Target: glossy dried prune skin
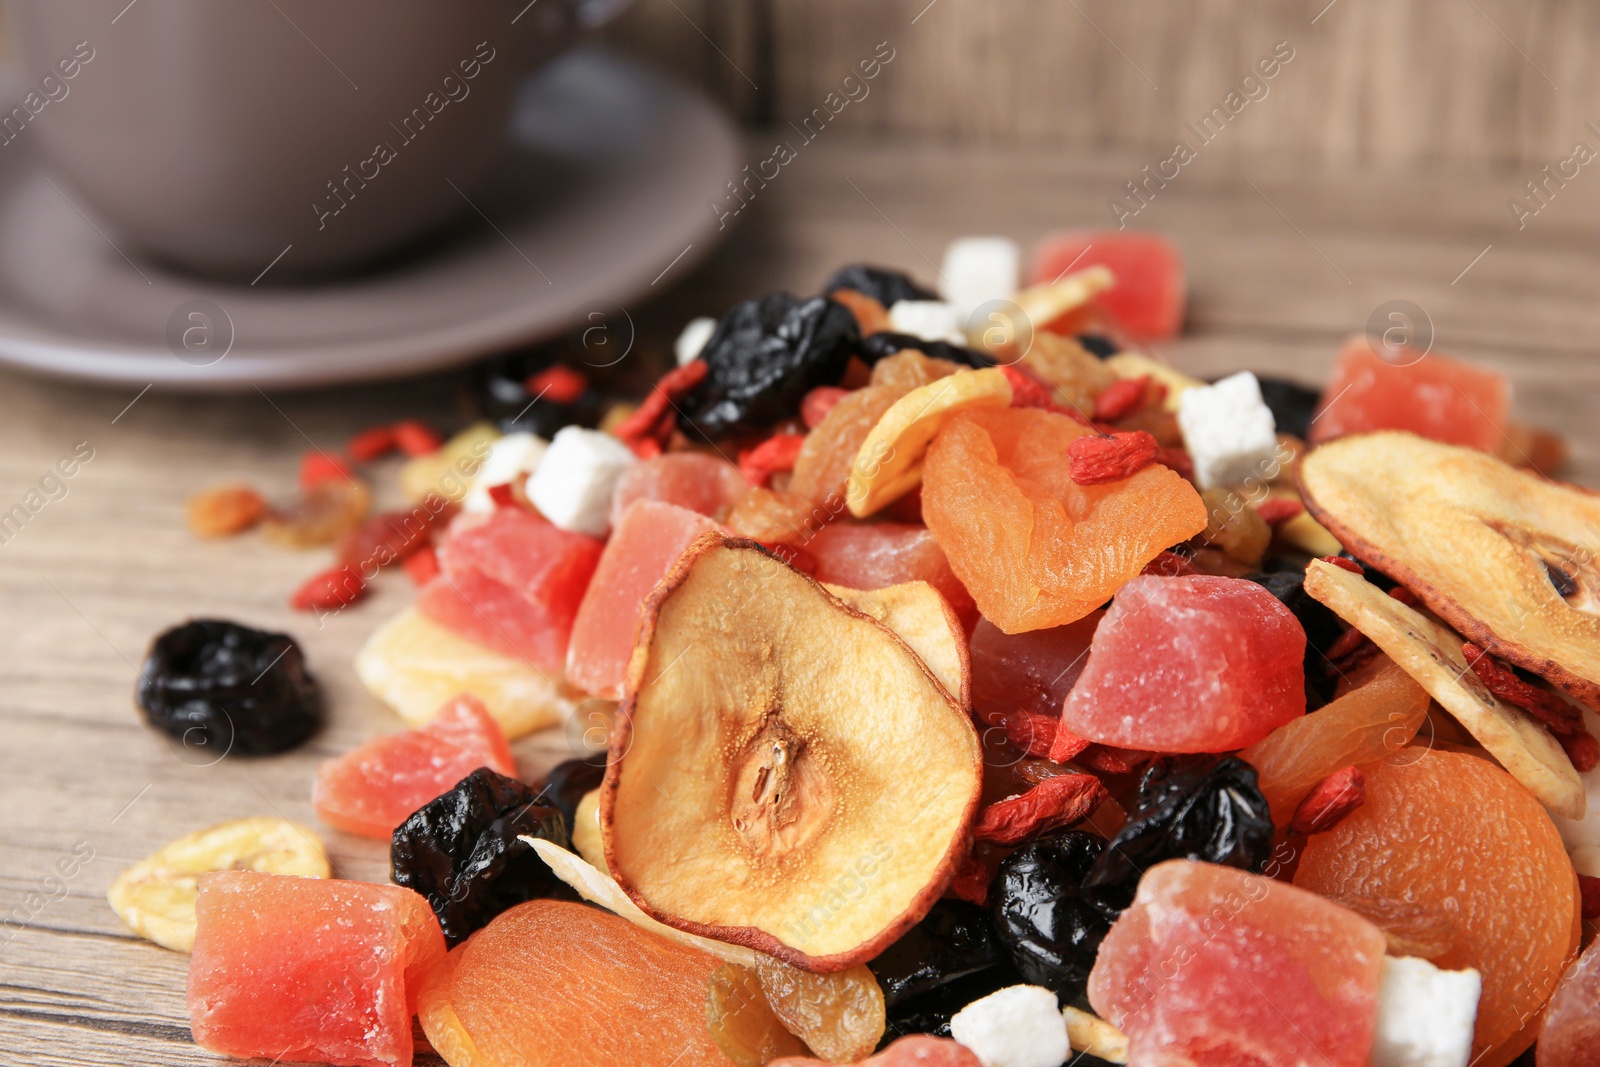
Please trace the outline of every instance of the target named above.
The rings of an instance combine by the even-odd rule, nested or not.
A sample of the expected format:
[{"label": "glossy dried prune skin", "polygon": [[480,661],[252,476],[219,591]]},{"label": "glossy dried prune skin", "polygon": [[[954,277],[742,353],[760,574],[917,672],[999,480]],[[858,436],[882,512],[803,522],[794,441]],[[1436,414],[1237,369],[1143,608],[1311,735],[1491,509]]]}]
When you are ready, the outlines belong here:
[{"label": "glossy dried prune skin", "polygon": [[1309,435],[1310,426],[1320,400],[1321,392],[1290,380],[1257,375],[1262,398],[1272,412],[1277,430],[1303,439]]},{"label": "glossy dried prune skin", "polygon": [[1068,831],[1037,839],[1005,858],[990,890],[995,928],[1015,967],[1026,981],[1052,989],[1065,1002],[1083,994],[1100,943],[1121,911],[1131,900],[1131,887],[1086,889],[1083,884],[1106,845],[1105,839],[1084,831]]},{"label": "glossy dried prune skin", "polygon": [[607,754],[602,752],[591,756],[564,761],[552,769],[537,789],[538,803],[555,808],[561,813],[568,835],[572,834],[577,806],[587,793],[599,787],[604,776],[607,760]]},{"label": "glossy dried prune skin", "polygon": [[552,345],[502,356],[488,363],[484,369],[479,395],[479,403],[484,417],[493,422],[502,433],[530,432],[547,440],[566,425],[577,425],[588,429],[597,426],[603,410],[603,397],[594,387],[586,388],[571,402],[559,402],[547,396],[538,398],[526,388],[529,378],[557,364],[556,353],[563,347],[572,348],[559,342]]},{"label": "glossy dried prune skin", "polygon": [[561,811],[538,803],[538,792],[526,784],[481,766],[444,793],[419,809],[395,830],[391,843],[391,873],[394,883],[422,894],[438,918],[448,943],[455,945],[506,909],[535,898],[577,899],[519,835],[541,838],[568,849],[569,839]]},{"label": "glossy dried prune skin", "polygon": [[879,1044],[879,1050],[901,1037],[913,1034],[927,1034],[939,1037],[950,1037],[950,1020],[953,1015],[972,1002],[1008,986],[1021,983],[1024,979],[1004,960],[997,965],[966,975],[888,1008],[885,1033]]},{"label": "glossy dried prune skin", "polygon": [[1303,591],[1304,569],[1267,572],[1253,572],[1246,575],[1246,579],[1262,585],[1292,612],[1306,634],[1304,669],[1308,695],[1318,698],[1314,706],[1320,706],[1333,698],[1339,675],[1325,654],[1345,632],[1346,626],[1332,611]]},{"label": "glossy dried prune skin", "polygon": [[875,299],[887,309],[900,300],[926,301],[938,300],[937,294],[920,286],[904,273],[863,264],[852,264],[839,269],[829,278],[822,291],[828,294],[840,289],[848,289]]},{"label": "glossy dried prune skin", "polygon": [[937,340],[926,340],[917,336],[886,331],[879,331],[861,339],[859,355],[867,364],[873,364],[898,352],[908,350],[920,351],[929,357],[943,359],[960,365],[981,368],[993,366],[995,361],[986,354],[973,349]]},{"label": "glossy dried prune skin", "polygon": [[1005,948],[999,943],[988,909],[963,901],[943,898],[916,925],[868,965],[883,989],[886,1005],[892,1009],[920,995],[974,973],[1000,965],[1006,958]]},{"label": "glossy dried prune skin", "polygon": [[1084,884],[1089,887],[1134,887],[1143,871],[1168,859],[1187,858],[1259,873],[1271,856],[1274,834],[1268,803],[1257,785],[1257,771],[1237,756],[1217,758],[1207,756],[1160,760],[1152,764],[1140,782],[1138,801],[1128,820],[1096,860]]},{"label": "glossy dried prune skin", "polygon": [[256,630],[225,620],[198,618],[163,632],[153,641],[141,668],[135,699],[149,724],[191,748],[218,755],[267,755],[285,751],[307,740],[322,725],[324,706],[320,689],[308,670],[300,646],[288,635]]},{"label": "glossy dried prune skin", "polygon": [[678,427],[693,438],[712,441],[736,434],[758,431],[799,413],[804,395],[816,386],[837,384],[860,343],[860,333],[853,314],[843,305],[824,296],[803,300],[779,291],[738,305],[723,316],[699,357],[709,367],[706,377],[679,404]]}]

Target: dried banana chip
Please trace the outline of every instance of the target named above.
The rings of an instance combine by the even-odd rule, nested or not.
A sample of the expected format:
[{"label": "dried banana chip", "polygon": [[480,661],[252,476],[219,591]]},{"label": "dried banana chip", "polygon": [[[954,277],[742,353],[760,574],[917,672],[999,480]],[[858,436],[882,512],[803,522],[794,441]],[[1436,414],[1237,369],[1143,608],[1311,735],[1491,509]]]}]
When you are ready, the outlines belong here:
[{"label": "dried banana chip", "polygon": [[1012,390],[1004,374],[997,368],[961,371],[910,391],[884,412],[861,445],[849,475],[846,497],[850,512],[857,517],[869,515],[916,488],[921,483],[924,457],[934,437],[949,419],[961,411],[982,407],[1008,407],[1012,401]]},{"label": "dried banana chip", "polygon": [[174,841],[121,873],[106,893],[112,909],[133,931],[163,947],[186,953],[191,951],[196,929],[197,884],[200,875],[214,871],[241,870],[327,879],[331,870],[322,844],[310,830],[281,818],[257,817],[234,820],[200,830]]},{"label": "dried banana chip", "polygon": [[1112,1064],[1127,1064],[1129,1055],[1129,1040],[1126,1034],[1099,1017],[1071,1006],[1062,1009],[1071,1049],[1093,1056]]},{"label": "dried banana chip", "polygon": [[1427,690],[1502,766],[1551,810],[1571,818],[1583,818],[1586,806],[1585,788],[1578,774],[1554,737],[1525,713],[1498,700],[1483,684],[1462,655],[1462,637],[1378,589],[1356,574],[1318,559],[1308,565],[1304,589],[1365,635]]}]

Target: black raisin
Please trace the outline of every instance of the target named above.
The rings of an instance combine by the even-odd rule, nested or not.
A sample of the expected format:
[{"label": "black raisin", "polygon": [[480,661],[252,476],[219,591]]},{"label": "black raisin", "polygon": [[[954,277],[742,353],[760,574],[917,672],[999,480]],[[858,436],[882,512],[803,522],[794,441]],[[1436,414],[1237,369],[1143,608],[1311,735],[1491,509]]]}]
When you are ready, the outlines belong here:
[{"label": "black raisin", "polygon": [[395,830],[391,843],[392,880],[425,896],[439,920],[448,943],[454,945],[507,909],[534,898],[577,899],[519,835],[544,838],[566,849],[570,842],[559,810],[539,804],[536,789],[482,766],[444,793],[413,813]]},{"label": "black raisin", "polygon": [[1263,586],[1287,607],[1301,624],[1307,639],[1304,661],[1305,678],[1308,686],[1322,704],[1331,699],[1339,677],[1326,655],[1327,651],[1346,631],[1345,624],[1328,608],[1305,592],[1303,586],[1304,570],[1285,570],[1269,573],[1257,572],[1246,575],[1247,579]]},{"label": "black raisin", "polygon": [[1007,959],[1005,950],[997,939],[989,911],[977,905],[953,899],[939,900],[925,917],[868,965],[880,983],[890,1008],[974,973],[997,966]]},{"label": "black raisin", "polygon": [[1320,391],[1286,379],[1257,375],[1262,398],[1273,414],[1277,431],[1303,438],[1307,437],[1320,400]]},{"label": "black raisin", "polygon": [[1134,885],[1144,870],[1167,859],[1187,858],[1259,872],[1270,857],[1275,833],[1267,803],[1258,787],[1256,770],[1234,755],[1217,759],[1206,757],[1157,760],[1142,778],[1136,805],[1127,822],[1096,861],[1084,885],[1092,887]]},{"label": "black raisin", "polygon": [[307,739],[322,725],[324,706],[320,690],[307,668],[302,651],[291,636],[252,629],[226,620],[198,619],[167,630],[153,641],[142,666],[135,699],[149,724],[192,748],[216,755],[265,755],[289,750]]},{"label": "black raisin", "polygon": [[976,350],[936,340],[926,340],[912,335],[881,331],[866,336],[861,340],[859,353],[865,363],[874,364],[882,359],[908,349],[919,351],[930,357],[942,359],[965,366],[984,368],[994,366],[994,359]]},{"label": "black raisin", "polygon": [[897,271],[860,264],[842,267],[831,276],[822,291],[826,294],[841,289],[848,289],[875,299],[887,309],[900,300],[936,300],[938,295],[918,285],[907,275]]},{"label": "black raisin", "polygon": [[527,383],[531,377],[555,365],[562,346],[558,344],[497,357],[484,366],[479,394],[481,413],[503,433],[528,432],[549,439],[563,426],[572,425],[593,429],[602,415],[603,399],[599,391],[590,386],[569,401],[559,402],[548,395],[539,395],[528,390]]},{"label": "black raisin", "polygon": [[1107,336],[1096,333],[1079,333],[1075,338],[1079,345],[1100,359],[1106,359],[1117,353],[1119,349],[1115,342]]},{"label": "black raisin", "polygon": [[599,786],[604,776],[607,760],[607,755],[603,752],[589,757],[567,760],[552,769],[538,788],[537,794],[539,803],[556,808],[561,813],[569,837],[573,829],[576,809],[583,796]]},{"label": "black raisin", "polygon": [[699,357],[708,367],[707,376],[679,404],[678,424],[686,434],[708,442],[735,434],[758,431],[797,414],[804,395],[815,386],[837,384],[859,344],[860,334],[853,315],[845,306],[823,296],[802,301],[786,293],[776,293],[739,304],[723,316]]},{"label": "black raisin", "polygon": [[1065,1002],[1083,993],[1101,941],[1132,896],[1125,887],[1086,889],[1083,884],[1107,844],[1103,838],[1081,831],[1067,831],[1036,839],[1003,860],[991,889],[995,926],[1014,966],[1026,981],[1052,989]]}]

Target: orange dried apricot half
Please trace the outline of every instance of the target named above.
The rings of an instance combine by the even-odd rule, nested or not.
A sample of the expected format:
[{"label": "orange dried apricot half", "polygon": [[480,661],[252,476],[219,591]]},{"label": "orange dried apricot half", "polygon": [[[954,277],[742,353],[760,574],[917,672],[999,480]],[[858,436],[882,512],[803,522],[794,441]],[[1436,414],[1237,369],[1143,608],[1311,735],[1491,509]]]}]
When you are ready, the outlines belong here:
[{"label": "orange dried apricot half", "polygon": [[1536,1017],[1553,992],[1579,937],[1577,880],[1550,816],[1530,792],[1488,760],[1471,754],[1412,747],[1366,768],[1366,802],[1332,829],[1309,839],[1294,884],[1337,900],[1364,899],[1426,907],[1454,921],[1456,944],[1432,962],[1445,969],[1476,968],[1484,979],[1473,1044],[1476,1067],[1503,1067],[1528,1046],[1534,1034],[1519,1034],[1527,1021]]},{"label": "orange dried apricot half", "polygon": [[981,752],[974,726],[961,707],[901,638],[751,542],[708,533],[690,548],[645,604],[601,794],[600,820],[611,875],[644,910],[670,926],[763,951],[807,970],[830,974],[869,960],[922,917],[942,893],[964,854],[981,784]]},{"label": "orange dried apricot half", "polygon": [[1146,467],[1129,478],[1107,484],[1083,486],[1073,482],[1066,457],[1069,444],[1094,431],[1067,417],[1036,409],[964,411],[943,428],[926,457],[922,501],[924,519],[986,619],[1010,634],[1071,623],[1098,608],[1163,550],[1200,532],[1207,524],[1207,511],[1197,491],[1179,475],[1160,464]]}]

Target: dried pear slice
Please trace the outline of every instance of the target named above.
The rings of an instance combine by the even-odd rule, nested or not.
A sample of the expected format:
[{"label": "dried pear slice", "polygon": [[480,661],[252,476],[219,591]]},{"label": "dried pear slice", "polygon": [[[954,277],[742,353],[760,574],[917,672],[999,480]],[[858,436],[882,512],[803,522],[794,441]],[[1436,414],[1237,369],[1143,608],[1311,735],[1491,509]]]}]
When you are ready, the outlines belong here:
[{"label": "dried pear slice", "polygon": [[646,912],[679,929],[758,949],[807,970],[829,974],[871,959],[924,915],[944,890],[965,853],[981,784],[981,748],[969,717],[900,637],[749,541],[712,533],[694,543],[647,599],[611,744],[611,761],[601,788],[601,822],[608,864],[615,879]]},{"label": "dried pear slice", "polygon": [[108,889],[107,898],[113,910],[133,931],[163,947],[185,953],[191,951],[196,929],[197,884],[200,875],[214,871],[243,870],[317,878],[330,877],[330,868],[323,845],[309,829],[277,817],[251,817],[218,824],[181,837],[121,873]]},{"label": "dried pear slice", "polygon": [[872,590],[864,590],[824,583],[824,588],[851,607],[884,625],[901,637],[921,659],[944,688],[965,708],[970,706],[970,666],[965,630],[945,598],[928,582],[912,581]]},{"label": "dried pear slice", "polygon": [[1299,464],[1299,484],[1308,509],[1352,553],[1410,588],[1446,623],[1490,653],[1540,675],[1600,711],[1600,496],[1517,470],[1487,454],[1394,431],[1346,436],[1313,449]]},{"label": "dried pear slice", "polygon": [[921,484],[924,458],[933,439],[950,418],[962,411],[980,407],[1008,407],[1012,401],[1012,391],[1004,373],[995,367],[976,370],[966,370],[935,380],[904,395],[883,413],[859,448],[847,482],[846,500],[850,512],[857,517],[867,516],[900,498]]},{"label": "dried pear slice", "polygon": [[1356,574],[1318,559],[1308,565],[1304,585],[1306,591],[1364,634],[1423,687],[1513,776],[1550,809],[1571,818],[1582,818],[1586,805],[1584,784],[1554,736],[1524,713],[1500,701],[1485,687],[1463,657],[1461,637],[1375,587]]}]

